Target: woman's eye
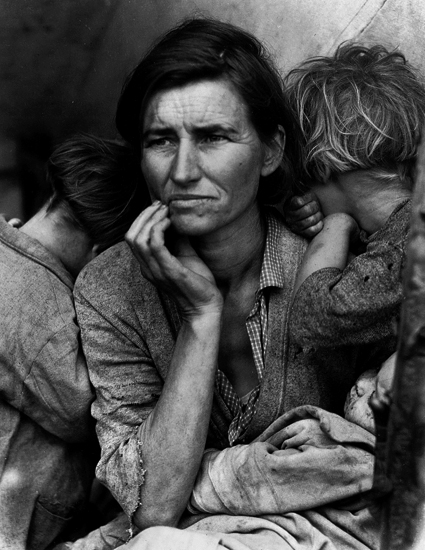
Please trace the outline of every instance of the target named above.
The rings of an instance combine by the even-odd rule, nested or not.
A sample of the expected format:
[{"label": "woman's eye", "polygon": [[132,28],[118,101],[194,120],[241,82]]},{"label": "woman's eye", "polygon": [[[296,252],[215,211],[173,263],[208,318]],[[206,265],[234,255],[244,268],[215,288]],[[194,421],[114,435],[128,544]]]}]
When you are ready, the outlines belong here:
[{"label": "woman's eye", "polygon": [[165,138],[152,138],[145,140],[144,145],[145,148],[161,148],[169,146],[171,144],[171,140],[168,138],[163,137]]},{"label": "woman's eye", "polygon": [[224,141],[226,141],[227,138],[225,136],[216,134],[213,134],[205,136],[204,141],[207,143],[218,143]]}]

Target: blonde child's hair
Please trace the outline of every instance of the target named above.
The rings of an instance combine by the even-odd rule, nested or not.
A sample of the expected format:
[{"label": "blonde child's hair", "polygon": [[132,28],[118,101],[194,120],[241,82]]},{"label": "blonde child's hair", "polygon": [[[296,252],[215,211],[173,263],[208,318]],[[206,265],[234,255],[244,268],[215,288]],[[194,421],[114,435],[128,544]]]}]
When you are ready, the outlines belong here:
[{"label": "blonde child's hair", "polygon": [[398,182],[407,185],[411,184],[411,173],[425,116],[425,87],[419,74],[399,51],[390,51],[379,45],[368,47],[357,44],[343,43],[331,57],[315,57],[307,60],[289,73],[285,80],[291,103],[300,123],[304,135],[303,164],[307,177],[319,181],[326,181],[342,173],[353,170],[372,169],[376,179],[387,184]]}]

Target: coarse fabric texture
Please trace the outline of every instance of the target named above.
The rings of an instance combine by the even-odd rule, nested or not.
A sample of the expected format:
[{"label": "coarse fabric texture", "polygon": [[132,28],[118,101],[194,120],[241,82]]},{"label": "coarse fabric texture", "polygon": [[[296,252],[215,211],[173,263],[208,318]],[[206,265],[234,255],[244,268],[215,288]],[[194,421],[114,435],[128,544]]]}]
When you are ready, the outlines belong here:
[{"label": "coarse fabric texture", "polygon": [[[374,463],[373,451],[375,440],[374,436],[362,428],[336,415],[313,406],[304,406],[290,411],[278,419],[253,443],[206,453],[193,491],[192,502],[199,510],[213,515],[201,515],[182,522],[180,527],[191,524],[187,529],[152,528],[139,534],[129,543],[121,550],[185,550],[226,548],[236,550],[248,549],[335,550],[378,550],[380,538],[380,506],[367,498],[372,487]],[[296,434],[301,435],[305,427],[310,434],[297,447],[285,448],[285,444]],[[317,430],[311,431],[311,422],[317,424]]]},{"label": "coarse fabric texture", "polygon": [[243,404],[225,375],[218,369],[216,379],[216,386],[219,394],[232,414],[233,419],[229,427],[228,438],[231,446],[245,434],[246,429],[249,425],[255,412],[265,365],[265,359],[268,343],[267,289],[274,287],[283,289],[285,285],[284,275],[285,271],[282,255],[278,254],[279,246],[279,235],[278,220],[270,215],[268,219],[268,236],[265,247],[260,275],[259,287],[256,292],[254,304],[246,320],[246,327],[250,342],[259,383],[246,398]]},{"label": "coarse fabric texture", "polygon": [[[128,523],[123,516],[75,543],[58,546],[54,550],[108,550],[119,547],[123,550],[198,550],[226,548],[236,550],[248,549],[337,550],[379,550],[380,501],[375,499],[389,490],[388,484],[384,492],[372,493],[375,436],[359,426],[317,407],[303,406],[282,415],[253,442],[247,445],[240,445],[219,451],[206,451],[191,498],[192,515],[186,515],[177,529],[166,527],[158,527],[147,529],[122,546],[128,536]],[[292,438],[301,436],[299,444],[286,447]]]},{"label": "coarse fabric texture", "polygon": [[[199,513],[251,515],[277,514],[307,510],[327,505],[355,509],[364,505],[365,493],[372,488],[375,437],[363,428],[337,415],[313,406],[302,406],[288,412],[278,419],[256,440],[248,445],[240,445],[220,451],[206,451],[191,497],[191,508]],[[293,437],[299,437],[300,445],[285,447]]]},{"label": "coarse fabric texture", "polygon": [[2,335],[0,348],[0,550],[42,550],[48,546],[86,501],[93,476],[96,457],[88,440],[96,437],[90,411],[93,395],[85,362],[79,344],[79,336],[72,294],[74,280],[61,263],[40,244],[0,219],[0,331]]},{"label": "coarse fabric texture", "polygon": [[[170,364],[175,341],[180,325],[178,310],[171,298],[160,292],[142,276],[137,261],[126,244],[122,243],[110,249],[90,263],[81,273],[75,287],[76,308],[82,333],[83,344],[92,382],[96,389],[96,399],[91,410],[97,421],[97,430],[102,452],[96,474],[109,488],[130,518],[140,504],[145,472],[143,468],[143,441],[138,440],[137,432],[155,406]],[[282,257],[284,288],[269,288],[268,293],[268,340],[274,344],[267,346],[264,374],[254,416],[241,443],[248,443],[257,437],[284,412],[301,405],[311,404],[342,415],[346,395],[360,374],[388,357],[395,350],[396,338],[385,337],[363,346],[340,346],[332,349],[304,347],[293,344],[288,324],[288,316],[296,274],[306,247],[305,241],[289,231],[278,214],[270,211],[268,215],[277,218],[276,254]],[[207,448],[223,449],[229,446],[228,431],[233,416],[216,391],[214,398]],[[302,316],[310,314],[308,307]]]},{"label": "coarse fabric texture", "polygon": [[130,534],[128,517],[124,513],[120,513],[111,521],[94,530],[85,536],[73,542],[65,542],[54,546],[53,550],[112,550],[128,542]]},{"label": "coarse fabric texture", "polygon": [[[379,550],[379,533],[376,528],[380,511],[376,506],[372,509],[365,509],[358,512],[327,510],[310,511],[309,513],[290,513],[279,516],[263,516],[259,517],[216,515],[200,520],[196,525],[184,530],[168,527],[152,527],[139,534],[123,546],[119,546],[120,550],[217,550],[221,549],[236,550]],[[353,537],[353,525],[356,525],[356,532]],[[336,517],[341,526],[336,527]]]},{"label": "coarse fabric texture", "polygon": [[[351,261],[343,271],[335,268],[319,269],[305,280],[296,293],[291,314],[291,332],[295,342],[302,346],[320,346],[332,348],[337,345],[359,345],[387,338],[392,341],[396,321],[400,312],[400,307],[403,295],[402,274],[405,261],[405,249],[408,236],[411,211],[411,200],[406,200],[395,209],[382,228],[367,238],[363,238],[364,251]],[[309,315],[304,314],[309,310]]]}]

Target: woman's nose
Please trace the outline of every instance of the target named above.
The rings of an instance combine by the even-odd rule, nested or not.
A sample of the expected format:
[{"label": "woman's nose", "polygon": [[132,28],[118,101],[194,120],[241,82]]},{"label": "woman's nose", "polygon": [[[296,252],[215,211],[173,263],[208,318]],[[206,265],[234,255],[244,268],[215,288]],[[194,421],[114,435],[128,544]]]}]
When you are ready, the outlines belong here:
[{"label": "woman's nose", "polygon": [[198,180],[200,178],[199,153],[195,144],[188,140],[182,140],[179,145],[178,149],[174,158],[171,173],[171,177],[174,182],[180,185],[186,185]]}]

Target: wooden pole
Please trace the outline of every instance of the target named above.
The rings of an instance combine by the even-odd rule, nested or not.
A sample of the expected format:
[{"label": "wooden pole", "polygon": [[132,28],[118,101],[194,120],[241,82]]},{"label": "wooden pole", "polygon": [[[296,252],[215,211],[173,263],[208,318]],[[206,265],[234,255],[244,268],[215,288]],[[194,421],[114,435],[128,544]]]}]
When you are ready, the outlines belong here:
[{"label": "wooden pole", "polygon": [[381,550],[425,550],[425,342],[425,142],[419,148],[410,233],[407,248],[407,260],[404,276],[404,287],[405,299],[402,308],[399,330],[398,355],[393,390],[393,398],[389,418],[386,451],[386,472],[393,485],[393,490],[388,499],[384,514]]}]

